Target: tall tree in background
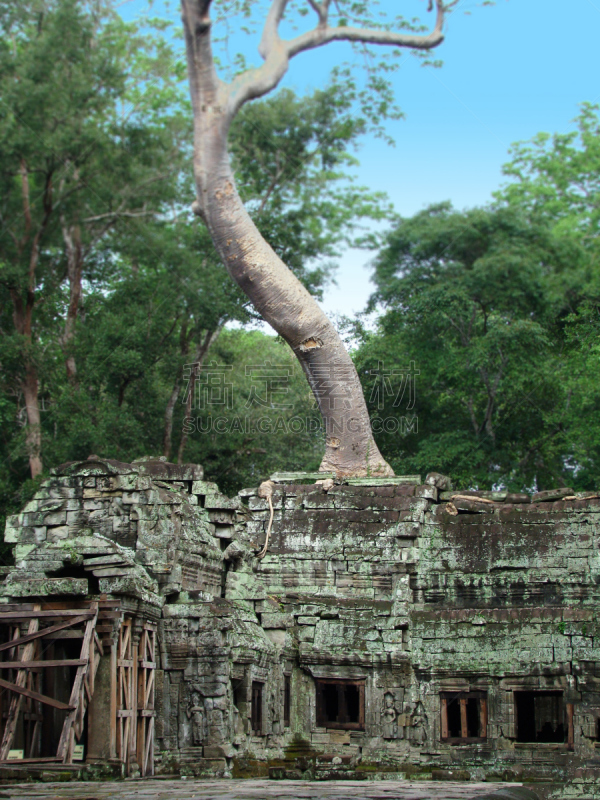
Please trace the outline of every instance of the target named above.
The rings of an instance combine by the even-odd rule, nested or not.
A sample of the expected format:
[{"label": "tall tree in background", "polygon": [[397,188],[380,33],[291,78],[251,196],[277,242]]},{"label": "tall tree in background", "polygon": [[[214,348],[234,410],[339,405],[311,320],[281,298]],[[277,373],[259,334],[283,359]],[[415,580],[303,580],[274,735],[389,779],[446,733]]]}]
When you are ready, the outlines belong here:
[{"label": "tall tree in background", "polygon": [[[251,300],[255,308],[288,343],[299,360],[317,399],[326,426],[326,450],[320,469],[343,475],[389,475],[393,473],[375,445],[361,386],[354,365],[334,327],[307,291],[264,239],[248,213],[238,193],[229,155],[227,141],[231,123],[244,104],[275,89],[287,71],[290,59],[299,54],[335,41],[427,50],[441,44],[445,12],[452,5],[436,0],[437,18],[433,31],[427,35],[395,32],[410,27],[403,19],[390,20],[384,28],[368,16],[370,3],[339,0],[333,5],[330,0],[307,0],[295,7],[286,0],[273,0],[268,5],[259,51],[264,63],[261,67],[248,69],[226,82],[218,77],[212,43],[211,0],[182,0],[190,89],[194,114],[194,170],[197,194],[195,209],[207,225],[216,249],[230,274]],[[301,20],[306,12],[315,14],[317,26],[289,40],[281,38],[280,25],[294,15]],[[250,3],[235,0],[224,4],[225,12],[250,11]]]},{"label": "tall tree in background", "polygon": [[0,222],[1,300],[12,305],[12,314],[3,318],[4,354],[9,354],[8,375],[17,398],[23,402],[26,445],[32,478],[43,471],[40,378],[50,341],[41,333],[58,289],[67,278],[68,286],[63,329],[54,341],[61,347],[69,381],[74,384],[77,372],[73,351],[75,328],[80,309],[84,268],[97,245],[118,221],[146,214],[170,199],[180,150],[172,129],[179,122],[175,115],[159,117],[173,99],[164,83],[159,88],[151,83],[142,91],[135,87],[143,61],[144,78],[153,77],[161,68],[161,59],[148,44],[140,55],[135,27],[125,25],[116,14],[100,4],[63,0],[47,3],[31,0],[20,4],[0,2]]}]

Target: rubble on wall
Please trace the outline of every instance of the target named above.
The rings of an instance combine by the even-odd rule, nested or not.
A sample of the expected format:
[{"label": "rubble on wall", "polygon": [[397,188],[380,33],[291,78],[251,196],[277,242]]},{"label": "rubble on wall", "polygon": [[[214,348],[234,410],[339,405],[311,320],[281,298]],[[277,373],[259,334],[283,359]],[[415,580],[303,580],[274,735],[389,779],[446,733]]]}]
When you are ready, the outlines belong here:
[{"label": "rubble on wall", "polygon": [[[562,783],[569,777],[594,783],[600,709],[600,654],[597,612],[600,579],[599,530],[600,498],[561,490],[533,495],[453,491],[448,478],[432,473],[422,484],[419,477],[316,483],[275,476],[272,529],[265,558],[255,557],[265,542],[270,500],[252,488],[229,500],[192,465],[178,466],[151,459],[129,464],[93,458],[58,469],[22,513],[8,520],[5,539],[15,545],[15,565],[1,589],[6,600],[41,597],[128,597],[131,613],[157,619],[160,660],[156,675],[156,770],[165,773],[290,777],[367,777],[375,773],[502,780],[537,779]],[[562,742],[525,741],[514,712],[517,702],[562,709],[565,728]],[[344,722],[335,723],[341,704],[346,704]]]}]

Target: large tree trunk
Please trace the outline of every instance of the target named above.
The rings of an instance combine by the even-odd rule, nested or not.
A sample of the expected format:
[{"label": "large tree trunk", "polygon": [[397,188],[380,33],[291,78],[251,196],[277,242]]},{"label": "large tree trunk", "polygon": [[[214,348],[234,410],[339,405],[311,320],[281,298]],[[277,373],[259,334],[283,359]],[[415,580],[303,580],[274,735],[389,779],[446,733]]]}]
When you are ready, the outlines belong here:
[{"label": "large tree trunk", "polygon": [[215,74],[210,45],[210,27],[204,13],[208,11],[209,1],[196,4],[185,0],[183,4],[195,133],[194,168],[197,190],[196,212],[204,219],[216,247],[229,273],[250,299],[259,313],[291,347],[301,364],[317,401],[325,426],[326,448],[320,470],[333,472],[340,476],[393,475],[393,471],[382,457],[374,440],[361,385],[354,365],[333,325],[307,290],[279,258],[258,231],[238,195],[227,149],[227,137],[230,122]]},{"label": "large tree trunk", "polygon": [[248,214],[237,192],[220,126],[207,130],[201,118],[196,140],[196,151],[201,150],[200,162],[212,164],[209,170],[201,169],[197,179],[202,215],[210,231],[214,244],[229,272],[262,316],[292,348],[306,375],[322,414],[326,438],[326,451],[320,467],[321,471],[331,471],[340,476],[375,475],[392,475],[392,471],[381,455],[374,440],[361,385],[354,365],[333,325],[307,290],[278,257],[261,235]]}]

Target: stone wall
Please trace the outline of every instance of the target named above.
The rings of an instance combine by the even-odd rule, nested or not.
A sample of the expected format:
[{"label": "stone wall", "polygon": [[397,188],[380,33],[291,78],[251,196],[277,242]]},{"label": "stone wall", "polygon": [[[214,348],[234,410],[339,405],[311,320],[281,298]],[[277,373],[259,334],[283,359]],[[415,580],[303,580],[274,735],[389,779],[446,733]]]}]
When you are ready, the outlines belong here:
[{"label": "stone wall", "polygon": [[[270,509],[254,488],[230,500],[202,478],[199,468],[148,460],[131,465],[93,459],[59,469],[22,514],[9,520],[6,539],[14,543],[16,564],[2,587],[6,602],[25,597],[128,597],[130,613],[158,619],[160,662],[156,678],[156,771],[206,775],[297,777],[369,777],[375,774],[491,780],[537,780],[583,787],[591,798],[599,764],[596,754],[600,708],[600,650],[597,618],[600,560],[598,549],[600,499],[563,490],[533,497],[451,492],[448,480],[434,474],[422,485],[418,479],[358,480],[343,484],[278,482],[273,486],[273,528],[265,558],[255,557],[264,542]],[[562,742],[522,742],[526,703],[535,703],[541,717],[559,706],[564,733]],[[331,724],[338,703],[348,703],[347,724]],[[515,719],[518,699],[522,720]]]}]

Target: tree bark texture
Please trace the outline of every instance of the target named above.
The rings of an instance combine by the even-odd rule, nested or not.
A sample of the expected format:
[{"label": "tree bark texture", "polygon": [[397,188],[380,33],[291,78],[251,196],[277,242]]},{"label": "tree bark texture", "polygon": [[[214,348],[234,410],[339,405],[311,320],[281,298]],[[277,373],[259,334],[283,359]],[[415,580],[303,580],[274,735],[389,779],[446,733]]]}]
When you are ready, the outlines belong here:
[{"label": "tree bark texture", "polygon": [[65,364],[68,381],[72,384],[76,384],[77,374],[75,358],[71,349],[75,336],[75,329],[81,300],[82,288],[83,249],[81,239],[81,233],[79,225],[68,226],[63,222],[63,237],[66,249],[69,290],[69,304],[67,310],[63,335],[60,342],[65,356]]}]

